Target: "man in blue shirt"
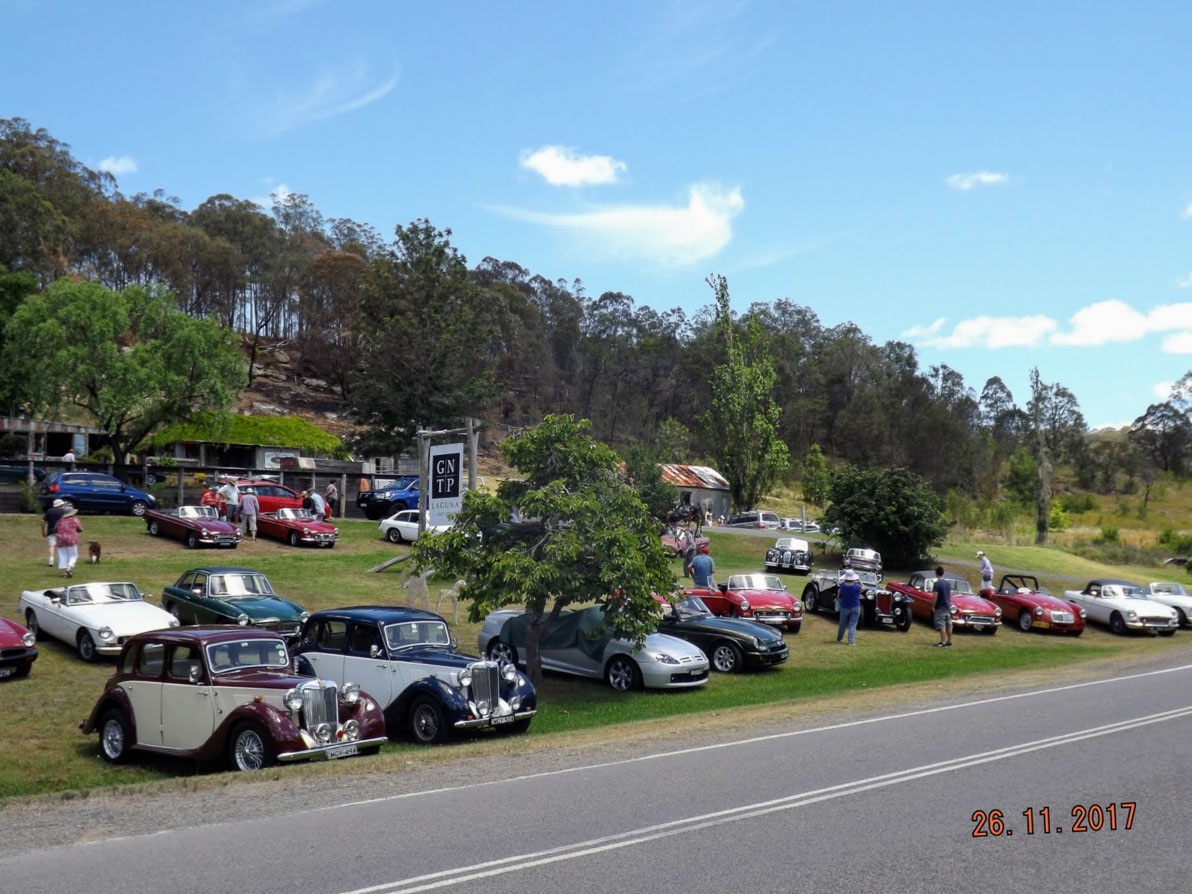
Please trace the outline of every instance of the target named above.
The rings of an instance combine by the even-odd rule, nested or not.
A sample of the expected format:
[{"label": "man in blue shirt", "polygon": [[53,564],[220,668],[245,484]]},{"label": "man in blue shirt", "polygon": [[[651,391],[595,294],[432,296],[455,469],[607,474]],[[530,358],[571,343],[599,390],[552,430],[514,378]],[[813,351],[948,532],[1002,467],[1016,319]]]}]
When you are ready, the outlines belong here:
[{"label": "man in blue shirt", "polygon": [[855,646],[855,636],[860,614],[860,603],[862,591],[858,574],[851,569],[843,572],[838,589],[839,615],[837,642],[842,642],[846,628],[848,633],[848,645]]},{"label": "man in blue shirt", "polygon": [[936,579],[932,589],[936,595],[933,611],[934,626],[940,633],[940,641],[936,647],[950,647],[952,643],[952,631],[953,625],[951,613],[951,582],[944,577],[945,569],[941,566],[935,569]]},{"label": "man in blue shirt", "polygon": [[691,565],[695,588],[710,589],[715,586],[713,576],[715,565],[707,546],[703,546],[692,561]]}]

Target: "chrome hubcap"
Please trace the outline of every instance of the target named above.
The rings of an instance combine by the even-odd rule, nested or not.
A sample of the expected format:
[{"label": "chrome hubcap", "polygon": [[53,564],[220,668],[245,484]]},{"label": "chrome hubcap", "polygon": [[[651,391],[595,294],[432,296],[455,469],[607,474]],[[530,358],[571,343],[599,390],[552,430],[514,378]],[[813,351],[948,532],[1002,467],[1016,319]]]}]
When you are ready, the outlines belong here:
[{"label": "chrome hubcap", "polygon": [[124,732],[119,722],[113,718],[106,722],[103,729],[102,742],[104,753],[110,759],[117,759],[124,751]]},{"label": "chrome hubcap", "polygon": [[260,769],[264,762],[264,745],[259,735],[254,731],[249,730],[244,732],[238,737],[235,748],[235,758],[238,769],[246,771]]},{"label": "chrome hubcap", "polygon": [[728,672],[732,670],[735,665],[735,657],[730,647],[726,646],[719,646],[714,653],[713,659],[716,669],[722,672]]},{"label": "chrome hubcap", "polygon": [[632,671],[624,662],[616,662],[610,667],[609,674],[609,681],[613,688],[619,690],[629,690],[632,680]]}]

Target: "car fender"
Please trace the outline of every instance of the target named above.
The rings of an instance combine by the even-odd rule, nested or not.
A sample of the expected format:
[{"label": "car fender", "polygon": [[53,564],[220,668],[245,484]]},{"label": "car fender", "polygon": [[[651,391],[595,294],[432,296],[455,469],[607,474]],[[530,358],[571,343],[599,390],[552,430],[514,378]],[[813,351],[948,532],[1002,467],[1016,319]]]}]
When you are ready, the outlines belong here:
[{"label": "car fender", "polygon": [[261,724],[277,752],[304,750],[308,747],[302,738],[298,725],[288,714],[262,701],[255,700],[238,706],[228,714],[216,728],[210,739],[194,753],[194,757],[201,759],[211,759],[222,755],[233,730],[240,722],[251,720]]},{"label": "car fender", "polygon": [[360,738],[365,739],[386,736],[386,718],[380,705],[372,696],[362,692],[355,705],[349,705],[340,700],[338,714],[341,725],[350,720],[356,720],[360,727]]},{"label": "car fender", "polygon": [[131,703],[127,695],[121,687],[117,686],[104,693],[100,699],[93,708],[89,716],[79,727],[84,734],[89,734],[97,731],[103,714],[109,709],[114,707],[122,710],[127,720],[133,744],[137,741],[136,730],[136,720]]},{"label": "car fender", "polygon": [[408,709],[415,699],[425,696],[432,698],[443,708],[449,722],[465,718],[469,712],[468,702],[462,693],[436,676],[427,676],[412,683],[395,698],[384,711],[384,717],[391,736],[400,732]]}]

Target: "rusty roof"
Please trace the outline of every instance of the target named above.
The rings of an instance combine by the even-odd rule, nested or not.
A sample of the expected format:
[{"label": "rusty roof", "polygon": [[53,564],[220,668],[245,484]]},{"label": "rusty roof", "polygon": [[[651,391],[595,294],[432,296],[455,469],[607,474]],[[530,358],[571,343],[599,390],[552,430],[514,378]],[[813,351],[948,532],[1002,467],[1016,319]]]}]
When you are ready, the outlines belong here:
[{"label": "rusty roof", "polygon": [[730,485],[714,468],[704,466],[673,464],[660,464],[661,473],[663,480],[677,487],[701,488],[716,490],[730,490]]}]

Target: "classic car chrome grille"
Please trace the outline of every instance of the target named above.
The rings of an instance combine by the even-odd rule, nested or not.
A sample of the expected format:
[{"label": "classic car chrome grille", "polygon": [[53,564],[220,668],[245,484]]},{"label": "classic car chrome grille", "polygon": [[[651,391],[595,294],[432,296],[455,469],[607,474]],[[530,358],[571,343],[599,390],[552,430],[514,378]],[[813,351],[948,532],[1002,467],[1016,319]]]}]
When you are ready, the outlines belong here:
[{"label": "classic car chrome grille", "polygon": [[1066,624],[1073,623],[1074,619],[1073,613],[1061,611],[1051,611],[1051,619],[1053,623]]},{"label": "classic car chrome grille", "polygon": [[334,539],[335,535],[328,533],[319,533],[313,536],[316,542],[329,542]]},{"label": "classic car chrome grille", "polygon": [[298,632],[301,626],[296,622],[276,622],[259,625],[266,629],[271,630],[285,636],[295,636]]},{"label": "classic car chrome grille", "polygon": [[9,658],[21,657],[25,656],[28,650],[23,646],[21,647],[0,649],[0,659]]},{"label": "classic car chrome grille", "polygon": [[218,545],[228,545],[237,543],[237,539],[236,535],[228,534],[219,534],[210,539]]},{"label": "classic car chrome grille", "polygon": [[487,706],[487,710],[481,713],[486,716],[490,713],[497,704],[499,699],[499,688],[500,668],[497,662],[482,661],[473,663],[469,667],[472,678],[471,690],[472,700],[479,708],[483,704]]},{"label": "classic car chrome grille", "polygon": [[322,724],[328,724],[333,732],[336,728],[338,720],[338,693],[336,684],[331,681],[313,680],[302,684],[300,688],[303,699],[303,716],[305,728],[312,733]]}]

